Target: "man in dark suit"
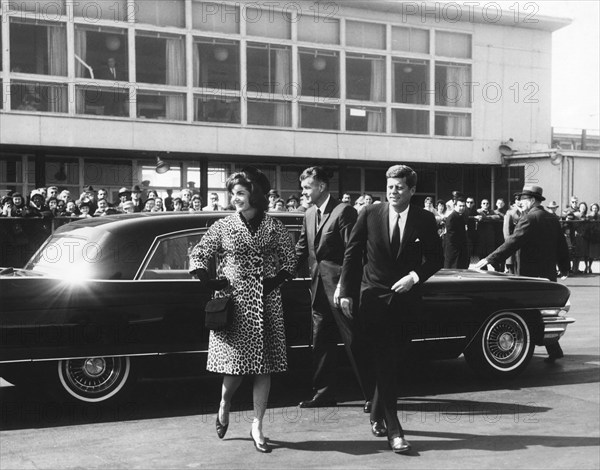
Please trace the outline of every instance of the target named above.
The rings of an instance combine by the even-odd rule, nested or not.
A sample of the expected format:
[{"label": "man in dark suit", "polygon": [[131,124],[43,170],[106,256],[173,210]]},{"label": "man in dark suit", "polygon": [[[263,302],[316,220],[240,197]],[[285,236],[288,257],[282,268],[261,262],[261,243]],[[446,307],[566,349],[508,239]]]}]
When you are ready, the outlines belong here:
[{"label": "man in dark suit", "polygon": [[410,445],[406,440],[397,415],[397,399],[396,376],[400,350],[404,352],[410,340],[411,321],[421,308],[421,285],[442,267],[443,261],[441,242],[437,232],[437,223],[432,213],[409,203],[416,190],[417,174],[409,166],[395,164],[386,171],[388,203],[365,206],[361,211],[350,237],[345,254],[339,288],[334,297],[345,313],[352,311],[352,297],[360,285],[359,320],[365,329],[371,348],[376,377],[376,389],[371,410],[371,431],[378,437],[386,436],[393,452],[404,453],[410,451]]},{"label": "man in dark suit", "polygon": [[447,217],[445,222],[446,232],[444,239],[444,267],[449,268],[468,269],[469,265],[469,257],[467,241],[466,228],[467,218],[465,212],[466,206],[464,196],[458,195],[454,201],[451,214]]},{"label": "man in dark suit", "polygon": [[[354,208],[335,199],[330,194],[328,185],[332,174],[320,165],[306,169],[300,176],[302,195],[312,204],[306,211],[302,230],[296,246],[296,252],[300,264],[308,258],[308,266],[312,280],[311,289],[313,332],[313,398],[300,402],[299,407],[306,408],[336,405],[336,399],[333,384],[335,376],[337,345],[340,337],[349,353],[355,345],[352,314],[345,316],[337,306],[333,304],[333,297],[339,278],[347,242],[358,215]],[[357,371],[357,367],[353,353],[349,355],[362,388],[363,381]],[[365,358],[360,354],[359,361]]]},{"label": "man in dark suit", "polygon": [[128,80],[124,70],[120,67],[117,67],[116,59],[113,57],[109,57],[105,65],[101,66],[96,73],[96,78],[101,79],[117,81]]},{"label": "man in dark suit", "polygon": [[[111,91],[102,91],[103,95],[104,115],[121,116],[126,115],[127,108],[126,94],[117,87],[115,86]],[[97,70],[96,77],[98,79],[117,81],[126,81],[128,77],[125,69],[117,66],[116,59],[113,57],[109,57],[106,64],[102,66]]]},{"label": "man in dark suit", "polygon": [[[500,247],[476,264],[474,268],[479,269],[487,265],[503,261],[516,252],[516,275],[545,278],[557,282],[557,265],[562,276],[567,277],[570,265],[568,247],[558,218],[544,209],[540,202],[545,200],[542,187],[533,185],[525,185],[522,192],[518,194],[522,213],[513,232]],[[549,356],[546,361],[551,362],[564,356],[558,341],[546,346]]]}]

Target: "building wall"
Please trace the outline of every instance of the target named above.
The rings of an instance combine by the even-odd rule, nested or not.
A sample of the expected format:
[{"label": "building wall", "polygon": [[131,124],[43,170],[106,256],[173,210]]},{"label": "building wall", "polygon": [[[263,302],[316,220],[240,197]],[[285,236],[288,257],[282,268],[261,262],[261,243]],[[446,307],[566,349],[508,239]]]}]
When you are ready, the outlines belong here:
[{"label": "building wall", "polygon": [[440,29],[473,33],[473,75],[472,138],[354,134],[349,132],[273,129],[199,124],[107,119],[101,117],[59,116],[19,113],[0,113],[0,138],[2,144],[33,145],[44,147],[63,146],[96,149],[118,149],[126,151],[163,151],[225,155],[260,155],[285,158],[311,158],[373,162],[404,160],[430,163],[501,164],[498,143],[511,137],[526,150],[547,146],[550,140],[550,67],[551,33],[546,31],[486,23],[432,21],[424,25],[419,18],[400,16],[381,11],[347,8],[340,3],[339,15],[353,19],[383,21],[401,25],[430,26]]}]

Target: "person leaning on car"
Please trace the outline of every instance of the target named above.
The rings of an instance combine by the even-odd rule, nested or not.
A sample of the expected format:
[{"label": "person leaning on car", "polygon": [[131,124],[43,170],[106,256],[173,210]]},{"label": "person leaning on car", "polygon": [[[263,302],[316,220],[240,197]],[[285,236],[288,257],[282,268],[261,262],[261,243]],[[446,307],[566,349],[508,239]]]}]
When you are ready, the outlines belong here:
[{"label": "person leaning on car", "polygon": [[417,174],[409,166],[395,165],[386,170],[388,203],[366,205],[359,213],[346,248],[339,286],[334,295],[334,302],[338,303],[346,315],[352,311],[352,298],[360,285],[360,303],[357,318],[364,328],[371,347],[376,379],[376,388],[371,411],[371,432],[378,437],[387,436],[390,448],[397,453],[407,453],[411,446],[406,440],[397,415],[397,397],[396,374],[400,353],[404,354],[411,339],[411,320],[422,309],[421,285],[443,266],[442,248],[435,217],[431,212],[409,203],[416,190]]},{"label": "person leaning on car", "polygon": [[[533,185],[525,185],[521,193],[518,193],[522,214],[517,223],[513,232],[502,245],[475,265],[475,269],[480,269],[488,264],[492,264],[506,260],[511,255],[516,254],[516,275],[545,278],[557,282],[557,265],[562,276],[567,277],[570,267],[568,247],[558,218],[544,209],[540,202],[545,200],[542,187]],[[564,356],[558,341],[546,346],[549,356],[546,362],[551,362]]]}]

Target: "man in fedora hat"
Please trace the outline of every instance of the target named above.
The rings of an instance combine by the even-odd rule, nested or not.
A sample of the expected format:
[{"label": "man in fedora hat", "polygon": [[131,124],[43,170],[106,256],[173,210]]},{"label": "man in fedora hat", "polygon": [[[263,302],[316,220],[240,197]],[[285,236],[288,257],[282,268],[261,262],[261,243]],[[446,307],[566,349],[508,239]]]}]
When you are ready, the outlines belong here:
[{"label": "man in fedora hat", "polygon": [[[475,269],[480,269],[486,265],[503,261],[511,255],[516,253],[517,262],[516,271],[517,275],[545,278],[557,282],[557,265],[563,277],[568,275],[570,265],[568,247],[558,218],[546,210],[540,203],[545,200],[542,187],[533,185],[525,185],[522,191],[518,195],[522,214],[517,223],[513,232],[499,248],[475,265]],[[558,342],[557,342],[547,346],[549,362],[564,356]]]},{"label": "man in fedora hat", "polygon": [[134,204],[134,212],[141,212],[144,207],[144,202],[141,198],[141,194],[142,192],[139,186],[140,185],[134,185],[132,188],[131,193],[131,200]]},{"label": "man in fedora hat", "polygon": [[551,214],[553,214],[558,217],[557,210],[559,207],[559,206],[556,201],[551,201],[551,203],[547,205],[547,208]]}]

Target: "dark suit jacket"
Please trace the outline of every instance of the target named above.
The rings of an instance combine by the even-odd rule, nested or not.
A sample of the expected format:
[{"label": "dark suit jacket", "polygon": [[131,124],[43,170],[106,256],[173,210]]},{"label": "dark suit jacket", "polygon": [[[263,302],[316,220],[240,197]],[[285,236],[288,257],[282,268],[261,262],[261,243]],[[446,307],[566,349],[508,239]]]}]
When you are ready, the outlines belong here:
[{"label": "dark suit jacket", "polygon": [[[360,283],[361,301],[361,310],[364,306],[365,294],[376,297],[389,306],[394,298],[419,300],[420,296],[420,285],[443,266],[442,246],[437,231],[437,224],[433,213],[411,204],[398,254],[392,253],[389,232],[389,214],[390,206],[388,202],[366,206],[361,210],[351,235],[345,255],[341,280],[341,297],[352,297],[358,288],[358,278],[364,258],[365,263]],[[392,285],[411,271],[415,271],[420,281],[407,294],[397,294],[391,290]]]},{"label": "dark suit jacket", "polygon": [[[466,215],[461,215],[455,211],[453,211],[446,219],[446,233],[444,239],[444,255],[446,268],[468,268],[467,236],[465,227],[467,220]],[[464,265],[466,261],[466,267]]]},{"label": "dark suit jacket", "polygon": [[323,282],[328,300],[332,301],[333,295],[340,277],[346,246],[352,229],[357,219],[356,210],[347,204],[342,203],[331,197],[321,218],[321,223],[317,231],[317,209],[314,205],[306,210],[302,230],[296,246],[296,253],[300,262],[308,258],[308,264],[312,281],[311,287],[312,301],[314,305],[319,279]]},{"label": "dark suit jacket", "polygon": [[569,272],[569,258],[568,247],[558,217],[548,212],[541,206],[535,206],[526,214],[522,215],[517,224],[513,233],[505,242],[486,258],[490,264],[503,261],[517,251],[517,275],[540,277],[556,281],[557,277],[556,269],[558,264],[560,272]]},{"label": "dark suit jacket", "polygon": [[96,70],[95,71],[95,78],[99,79],[124,81],[128,79],[128,76],[125,69],[122,67],[115,67],[116,77],[115,79],[110,71],[110,69],[107,65],[103,65]]}]

